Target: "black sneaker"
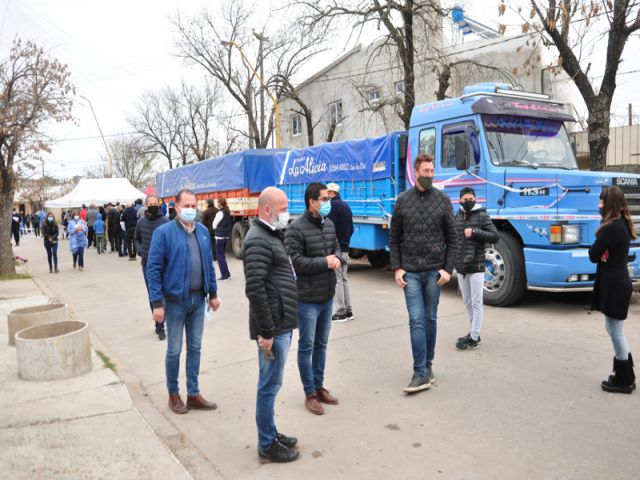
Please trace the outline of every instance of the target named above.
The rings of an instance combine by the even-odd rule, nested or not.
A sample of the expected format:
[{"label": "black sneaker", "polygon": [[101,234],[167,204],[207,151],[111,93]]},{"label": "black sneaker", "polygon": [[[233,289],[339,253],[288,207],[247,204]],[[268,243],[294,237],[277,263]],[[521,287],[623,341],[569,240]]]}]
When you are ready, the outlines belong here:
[{"label": "black sneaker", "polygon": [[481,340],[479,336],[477,341],[471,338],[470,334],[460,338],[456,343],[456,348],[460,350],[469,350],[474,349],[478,347]]},{"label": "black sneaker", "polygon": [[348,308],[346,311],[345,315],[346,315],[348,321],[351,321],[355,319],[351,308]]},{"label": "black sneaker", "polygon": [[427,378],[421,377],[416,372],[413,376],[411,381],[409,385],[402,390],[406,393],[415,393],[420,391],[425,390],[431,387],[431,381]]},{"label": "black sneaker", "polygon": [[280,433],[276,433],[276,441],[280,443],[290,449],[292,449],[296,447],[298,440],[296,437],[291,437]]},{"label": "black sneaker", "polygon": [[158,332],[158,338],[161,342],[162,341],[166,339],[166,334],[164,329]]},{"label": "black sneaker", "polygon": [[265,463],[273,462],[274,463],[285,463],[295,461],[299,456],[299,451],[287,447],[281,443],[277,439],[265,450],[258,450],[260,462]]},{"label": "black sneaker", "polygon": [[339,323],[343,323],[348,321],[349,319],[346,314],[347,313],[337,313],[332,316],[332,322]]},{"label": "black sneaker", "polygon": [[427,367],[427,376],[430,382],[433,384],[435,381],[436,380],[434,372],[432,367]]}]

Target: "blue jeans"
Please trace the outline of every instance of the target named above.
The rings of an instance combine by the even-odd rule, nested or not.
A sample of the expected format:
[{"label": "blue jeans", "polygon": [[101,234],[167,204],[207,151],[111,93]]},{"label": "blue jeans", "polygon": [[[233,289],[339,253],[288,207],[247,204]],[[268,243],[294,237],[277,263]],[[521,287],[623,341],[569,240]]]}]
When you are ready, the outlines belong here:
[{"label": "blue jeans", "polygon": [[298,367],[305,394],[310,396],[323,386],[327,347],[331,325],[331,319],[333,312],[333,299],[325,303],[298,303],[298,323],[299,333],[298,356]]},{"label": "blue jeans", "polygon": [[438,275],[438,270],[419,272],[406,272],[405,279],[407,284],[404,288],[405,299],[409,316],[409,320],[411,343],[414,362],[413,368],[415,373],[423,377],[427,376],[427,368],[431,367],[434,359],[437,329],[437,310],[441,288],[437,285]]},{"label": "blue jeans", "polygon": [[50,270],[53,268],[57,269],[58,261],[57,253],[58,247],[58,243],[51,243],[45,240],[44,245],[47,252],[47,257]]},{"label": "blue jeans", "polygon": [[283,379],[283,373],[292,337],[292,332],[287,332],[274,337],[272,348],[275,358],[271,360],[265,358],[262,349],[258,347],[259,377],[257,390],[256,413],[256,422],[258,430],[258,441],[259,449],[263,451],[267,449],[275,439],[277,431],[275,426],[274,411],[275,399],[281,387]]},{"label": "blue jeans", "polygon": [[624,326],[624,320],[618,320],[605,316],[605,327],[611,339],[614,349],[614,355],[617,360],[628,360],[629,350],[627,340],[625,336],[623,328]]},{"label": "blue jeans", "polygon": [[178,379],[180,358],[183,336],[183,331],[186,331],[186,347],[187,351],[186,362],[187,391],[190,396],[199,394],[198,379],[200,364],[201,343],[203,334],[205,305],[205,293],[192,292],[187,303],[183,304],[175,301],[165,300],[165,321],[167,333],[167,350],[165,364],[166,368],[167,388],[170,395],[179,393]]},{"label": "blue jeans", "polygon": [[80,268],[84,266],[84,247],[81,247],[76,250],[76,253],[72,253],[74,268],[77,262]]}]

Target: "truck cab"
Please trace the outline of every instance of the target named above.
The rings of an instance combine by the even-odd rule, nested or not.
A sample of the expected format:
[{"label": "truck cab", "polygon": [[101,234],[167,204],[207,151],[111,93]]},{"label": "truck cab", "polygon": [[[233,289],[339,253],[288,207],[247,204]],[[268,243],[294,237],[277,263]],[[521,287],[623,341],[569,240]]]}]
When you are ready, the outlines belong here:
[{"label": "truck cab", "polygon": [[[588,251],[600,222],[598,207],[599,196],[603,188],[616,184],[623,189],[632,213],[640,213],[640,175],[582,171],[578,169],[565,124],[574,120],[564,104],[543,95],[517,91],[505,84],[481,84],[467,87],[461,97],[416,106],[411,117],[406,172],[407,190],[415,184],[412,164],[418,152],[433,155],[435,171],[434,185],[448,194],[457,212],[460,189],[468,185],[475,189],[478,203],[485,206],[499,232],[499,243],[486,246],[485,302],[492,305],[507,306],[518,301],[526,289],[558,292],[591,290],[596,266],[589,261]],[[631,277],[636,280],[640,275],[640,244],[633,244],[630,250],[629,269]],[[640,216],[634,216],[634,224],[640,223]]]}]

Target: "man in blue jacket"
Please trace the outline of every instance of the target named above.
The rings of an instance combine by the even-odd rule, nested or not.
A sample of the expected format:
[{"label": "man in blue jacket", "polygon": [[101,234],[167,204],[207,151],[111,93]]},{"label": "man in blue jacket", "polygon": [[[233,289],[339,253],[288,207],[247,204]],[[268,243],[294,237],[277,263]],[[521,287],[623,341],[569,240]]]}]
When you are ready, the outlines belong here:
[{"label": "man in blue jacket", "polygon": [[[217,296],[215,274],[211,253],[209,232],[205,226],[195,222],[197,204],[196,195],[190,190],[182,189],[176,197],[176,219],[156,229],[153,234],[148,256],[146,273],[149,289],[149,300],[153,307],[153,317],[156,322],[165,322],[167,332],[166,375],[170,409],[177,414],[187,413],[189,409],[215,410],[217,405],[204,399],[200,394],[198,384],[201,344],[204,325],[205,304],[214,311],[220,307],[220,301]],[[187,404],[182,403],[179,393],[178,380],[183,331],[186,331],[186,349]]]}]

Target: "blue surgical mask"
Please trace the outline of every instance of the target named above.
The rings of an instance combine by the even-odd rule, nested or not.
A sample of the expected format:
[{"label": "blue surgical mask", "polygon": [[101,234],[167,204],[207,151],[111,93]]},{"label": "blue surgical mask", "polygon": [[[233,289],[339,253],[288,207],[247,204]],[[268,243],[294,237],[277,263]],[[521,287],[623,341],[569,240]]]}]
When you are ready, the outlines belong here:
[{"label": "blue surgical mask", "polygon": [[322,217],[326,217],[330,214],[331,210],[331,202],[332,201],[328,200],[326,201],[321,203],[320,211],[319,212]]},{"label": "blue surgical mask", "polygon": [[53,217],[49,217],[46,219],[50,222],[53,222],[54,218]]},{"label": "blue surgical mask", "polygon": [[196,209],[192,208],[182,208],[180,211],[180,217],[183,221],[187,223],[191,223],[195,220],[196,216]]}]

